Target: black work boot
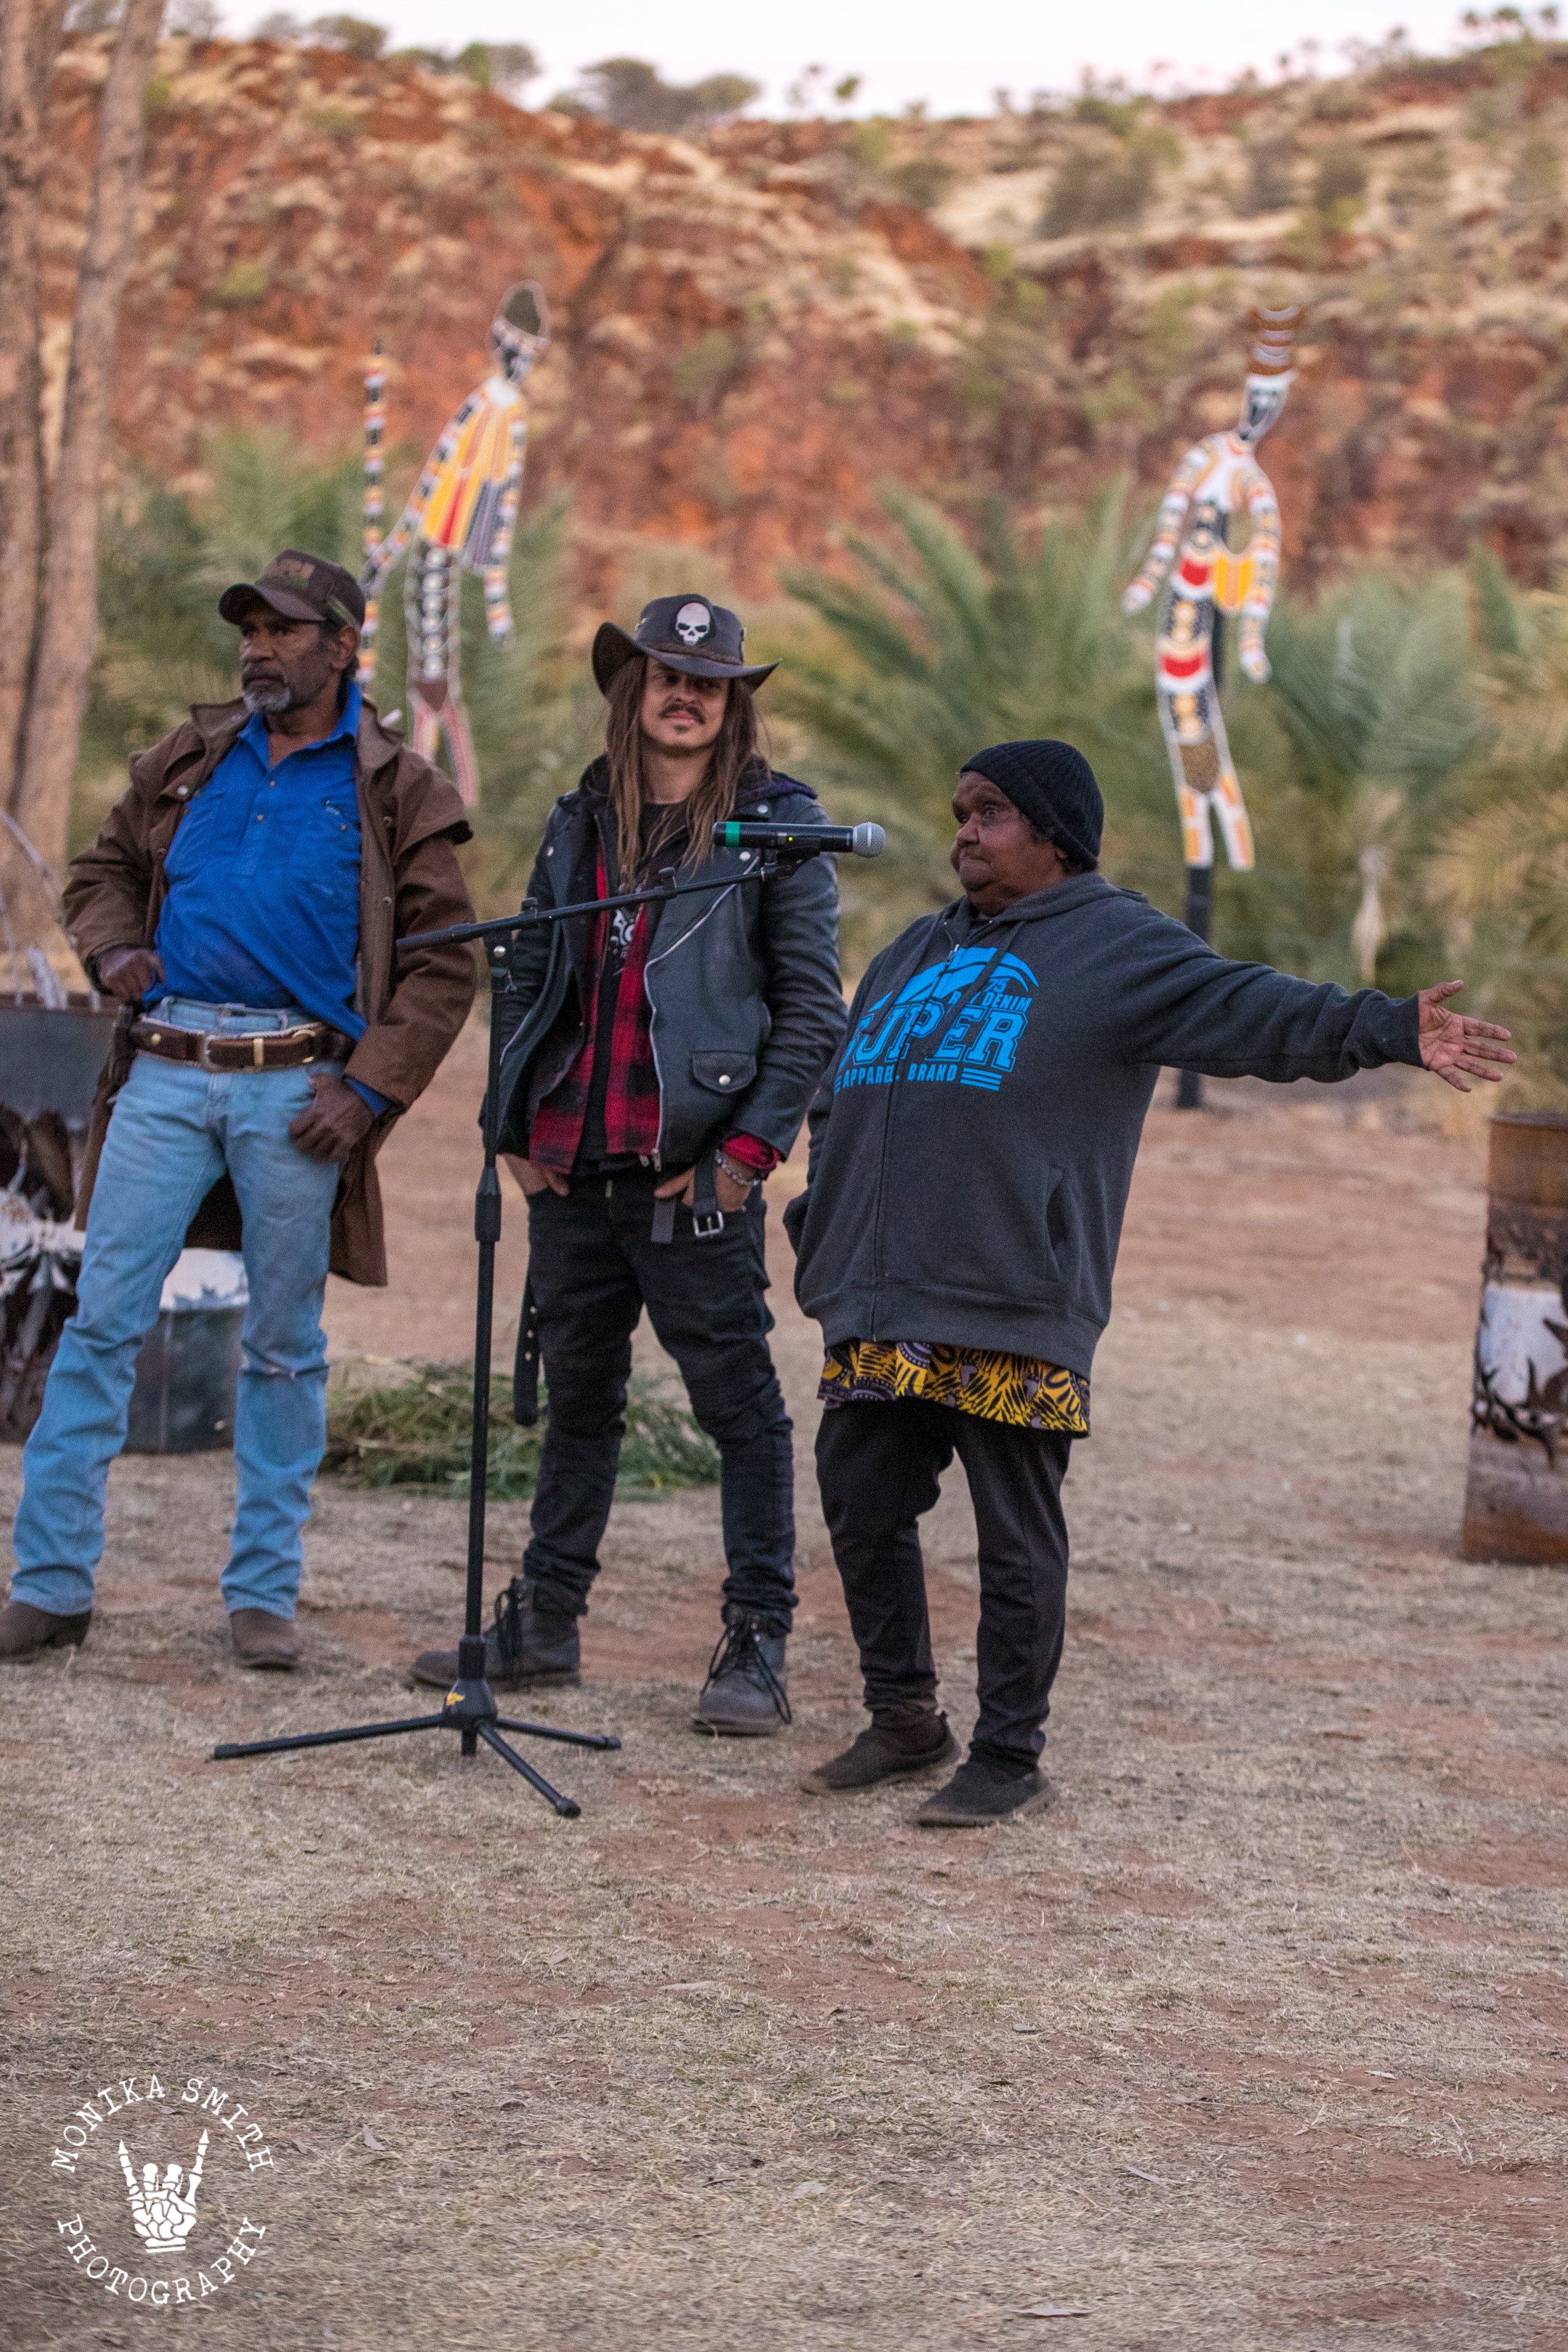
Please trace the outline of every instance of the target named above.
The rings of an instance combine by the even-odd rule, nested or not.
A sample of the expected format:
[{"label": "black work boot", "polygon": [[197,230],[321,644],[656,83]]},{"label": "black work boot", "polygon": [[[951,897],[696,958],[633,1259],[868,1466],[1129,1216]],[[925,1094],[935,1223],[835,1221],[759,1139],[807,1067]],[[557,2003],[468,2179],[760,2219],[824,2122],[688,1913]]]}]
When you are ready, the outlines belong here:
[{"label": "black work boot", "polygon": [[[580,1644],[576,1616],[553,1608],[519,1577],[496,1597],[494,1622],[485,1635],[485,1677],[495,1688],[512,1689],[555,1685],[576,1685],[580,1681]],[[422,1653],[411,1669],[415,1681],[435,1687],[448,1688],[458,1678],[458,1651]]]},{"label": "black work boot", "polygon": [[981,1826],[1045,1810],[1056,1801],[1057,1789],[1036,1767],[1010,1770],[972,1754],[961,1766],[950,1782],[933,1793],[915,1817],[918,1825],[934,1827]]},{"label": "black work boot", "polygon": [[769,1736],[792,1720],[785,1675],[786,1633],[757,1612],[730,1602],[723,1611],[726,1631],[715,1648],[692,1727],[712,1734],[746,1737]]},{"label": "black work boot", "polygon": [[900,1719],[889,1717],[875,1719],[847,1749],[800,1778],[799,1787],[808,1794],[826,1795],[858,1792],[894,1778],[925,1770],[950,1762],[961,1753],[944,1716],[933,1708]]}]

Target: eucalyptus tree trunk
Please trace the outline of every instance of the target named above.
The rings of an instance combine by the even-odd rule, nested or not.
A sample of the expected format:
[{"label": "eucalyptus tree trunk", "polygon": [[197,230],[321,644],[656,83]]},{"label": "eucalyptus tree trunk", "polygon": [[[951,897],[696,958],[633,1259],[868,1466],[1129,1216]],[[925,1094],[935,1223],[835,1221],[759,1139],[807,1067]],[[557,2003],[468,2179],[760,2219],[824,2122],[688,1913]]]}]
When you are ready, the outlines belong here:
[{"label": "eucalyptus tree trunk", "polygon": [[45,152],[44,109],[61,36],[65,0],[5,0],[0,10],[0,526],[3,530],[3,559],[0,562],[0,809],[11,807],[37,626],[46,487],[43,428],[43,374],[39,338],[42,301],[39,232]]},{"label": "eucalyptus tree trunk", "polygon": [[[125,0],[100,107],[89,221],[79,270],[59,456],[47,505],[47,532],[36,650],[22,731],[20,761],[10,800],[11,812],[43,859],[58,875],[65,859],[71,791],[95,645],[99,494],[109,419],[118,311],[132,252],[142,173],[143,100],[155,53],[165,0]],[[17,0],[3,0],[7,15]]]}]

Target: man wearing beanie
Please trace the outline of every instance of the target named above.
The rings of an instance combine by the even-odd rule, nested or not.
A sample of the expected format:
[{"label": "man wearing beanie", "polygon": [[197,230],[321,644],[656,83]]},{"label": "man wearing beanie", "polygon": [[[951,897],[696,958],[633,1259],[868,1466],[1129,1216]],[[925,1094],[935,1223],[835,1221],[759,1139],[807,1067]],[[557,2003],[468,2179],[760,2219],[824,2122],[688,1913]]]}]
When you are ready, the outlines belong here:
[{"label": "man wearing beanie", "polygon": [[1504,1029],[1449,1011],[1454,981],[1403,1000],[1297,980],[1260,964],[1234,962],[1097,871],[1104,805],[1089,764],[1068,744],[1043,740],[994,746],[968,761],[953,797],[960,900],[912,925],[872,962],[855,997],[847,1033],[813,1106],[808,1188],[787,1210],[801,1307],[822,1324],[826,1350],[816,1456],[822,1500],[860,1658],[869,1728],[802,1782],[812,1794],[845,1794],[953,1760],[959,1748],[939,1710],[918,1527],[956,1452],[965,1470],[976,1520],[981,1601],[977,1652],[979,1715],[966,1760],[916,1817],[929,1827],[985,1823],[1046,1805],[1053,1793],[1037,1765],[1064,1629],[1068,1544],[1059,1496],[1073,1439],[1087,1436],[1093,1349],[1107,1320],[1120,1230],[1142,1123],[1162,1066],[1226,1076],[1332,1081],[1394,1061],[1428,1068],[1463,1092],[1512,1061]]}]

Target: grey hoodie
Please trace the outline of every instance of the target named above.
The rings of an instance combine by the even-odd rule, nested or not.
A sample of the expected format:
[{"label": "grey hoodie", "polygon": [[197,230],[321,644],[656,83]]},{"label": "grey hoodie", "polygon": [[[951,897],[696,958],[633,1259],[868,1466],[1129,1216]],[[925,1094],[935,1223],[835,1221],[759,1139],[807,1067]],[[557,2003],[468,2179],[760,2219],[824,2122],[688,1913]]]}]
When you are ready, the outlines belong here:
[{"label": "grey hoodie", "polygon": [[784,1213],[797,1253],[796,1297],[830,1345],[853,1338],[943,1342],[1037,1356],[1087,1376],[1110,1307],[1111,1278],[1141,1129],[1162,1065],[1279,1081],[1342,1079],[1364,1067],[1419,1060],[1417,1001],[1305,982],[1264,965],[1226,961],[1142,898],[1089,874],[1016,901],[1003,915],[982,921],[963,900],[912,925],[872,962],[851,1005],[848,1032],[812,1106],[808,1189]]}]

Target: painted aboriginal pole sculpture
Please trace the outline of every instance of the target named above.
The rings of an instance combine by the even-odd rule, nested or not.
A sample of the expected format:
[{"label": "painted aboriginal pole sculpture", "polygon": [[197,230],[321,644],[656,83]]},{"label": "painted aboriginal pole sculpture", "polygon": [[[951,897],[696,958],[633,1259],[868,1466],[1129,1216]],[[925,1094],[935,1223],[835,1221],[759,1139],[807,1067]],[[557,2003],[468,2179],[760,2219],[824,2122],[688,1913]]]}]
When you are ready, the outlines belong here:
[{"label": "painted aboriginal pole sculpture", "polygon": [[1498,1115],[1489,1125],[1487,1234],[1473,1370],[1472,1421],[1462,1543],[1464,1558],[1510,1562],[1568,1563],[1568,1116],[1546,1112]]},{"label": "painted aboriginal pole sculpture", "polygon": [[[1255,861],[1252,832],[1226,739],[1219,697],[1224,649],[1222,615],[1237,616],[1237,655],[1244,673],[1259,683],[1270,675],[1263,639],[1279,575],[1280,525],[1276,493],[1253,453],[1283,408],[1294,373],[1290,362],[1302,306],[1255,311],[1250,361],[1237,424],[1228,432],[1207,435],[1186,452],[1170,482],[1145,562],[1121,599],[1124,612],[1143,610],[1165,583],[1157,617],[1155,660],[1158,705],[1178,801],[1187,875],[1186,921],[1202,939],[1209,938],[1213,899],[1214,830],[1216,822],[1232,870],[1249,871]],[[1201,1098],[1196,1074],[1182,1073],[1178,1094],[1180,1107],[1196,1108]]]},{"label": "painted aboriginal pole sculpture", "polygon": [[393,568],[407,550],[405,600],[413,746],[436,760],[445,736],[461,799],[471,806],[479,796],[477,766],[461,691],[460,603],[464,572],[481,577],[489,639],[498,648],[509,643],[512,630],[508,570],[523,474],[527,416],[521,386],[549,345],[548,309],[542,288],[531,281],[509,288],[500,301],[489,335],[496,369],[453,413],[430,452],[408,503],[390,534],[381,535],[384,375],[379,343],[365,378],[365,476],[362,583],[367,595],[360,673],[363,683],[374,684],[381,592]]}]

